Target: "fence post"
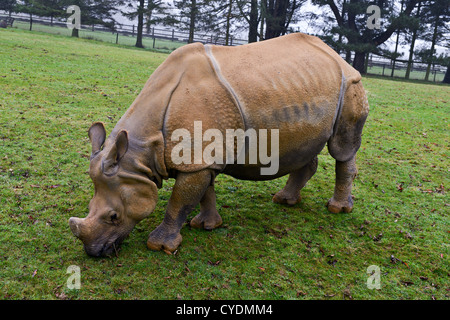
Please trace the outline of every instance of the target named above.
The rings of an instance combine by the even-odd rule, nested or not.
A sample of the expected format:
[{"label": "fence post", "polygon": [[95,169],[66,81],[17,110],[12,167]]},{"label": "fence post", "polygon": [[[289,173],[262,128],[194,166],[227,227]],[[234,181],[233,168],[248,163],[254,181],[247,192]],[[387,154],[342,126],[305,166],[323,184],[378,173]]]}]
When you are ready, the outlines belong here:
[{"label": "fence post", "polygon": [[383,63],[383,69],[382,74],[384,77],[385,71],[385,66]]},{"label": "fence post", "polygon": [[92,31],[93,33],[95,29],[95,25],[93,23],[92,27]]},{"label": "fence post", "polygon": [[174,34],[175,30],[173,28],[172,30],[172,43],[174,40]]},{"label": "fence post", "polygon": [[233,37],[231,34],[230,39],[230,46],[233,46]]},{"label": "fence post", "polygon": [[436,73],[435,64],[433,64],[434,79],[433,82],[436,82]]},{"label": "fence post", "polygon": [[117,31],[116,36],[116,44],[118,44],[118,40],[119,34]]},{"label": "fence post", "polygon": [[133,25],[132,28],[132,37],[134,37],[135,29],[135,25]]},{"label": "fence post", "polygon": [[155,37],[153,37],[153,50],[155,47]]}]

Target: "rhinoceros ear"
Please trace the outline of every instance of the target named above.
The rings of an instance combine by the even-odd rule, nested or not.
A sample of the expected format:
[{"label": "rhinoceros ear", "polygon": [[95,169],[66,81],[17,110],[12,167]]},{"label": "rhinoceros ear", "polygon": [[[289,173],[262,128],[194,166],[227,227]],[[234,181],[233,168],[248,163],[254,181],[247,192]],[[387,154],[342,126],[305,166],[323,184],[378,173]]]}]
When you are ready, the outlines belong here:
[{"label": "rhinoceros ear", "polygon": [[106,137],[106,131],[104,126],[103,123],[99,122],[94,122],[96,123],[93,123],[88,131],[88,135],[91,142],[92,148],[92,155],[93,155],[100,150],[105,141]]},{"label": "rhinoceros ear", "polygon": [[115,142],[111,147],[107,156],[103,159],[102,166],[103,173],[109,176],[117,173],[118,169],[118,165],[120,161],[128,149],[128,134],[126,130],[122,130],[117,134]]}]

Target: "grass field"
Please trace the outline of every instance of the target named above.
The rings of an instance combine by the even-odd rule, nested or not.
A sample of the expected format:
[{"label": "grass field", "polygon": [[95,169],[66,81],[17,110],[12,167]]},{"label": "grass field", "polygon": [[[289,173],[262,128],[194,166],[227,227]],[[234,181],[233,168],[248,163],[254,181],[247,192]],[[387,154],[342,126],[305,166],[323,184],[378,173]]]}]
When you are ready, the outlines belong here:
[{"label": "grass field", "polygon": [[[216,184],[218,208],[224,222],[223,226],[211,232],[191,229],[186,224],[182,230],[183,242],[175,255],[150,251],[145,246],[148,235],[162,220],[174,181],[167,181],[159,192],[159,200],[155,213],[139,224],[125,241],[117,258],[91,258],[84,253],[81,242],[73,236],[68,226],[69,216],[86,216],[93,189],[88,173],[90,149],[87,130],[93,121],[103,121],[109,133],[140,91],[149,76],[168,55],[94,41],[1,28],[0,38],[0,299],[450,299],[449,200],[447,189],[450,185],[449,120],[450,86],[368,78],[363,79],[371,108],[357,160],[359,174],[354,183],[355,208],[350,214],[330,214],[324,207],[334,188],[334,160],[324,150],[319,157],[319,169],[301,193],[304,201],[290,208],[271,203],[272,195],[283,187],[287,177],[265,182],[239,181],[226,176],[218,176]],[[66,285],[70,275],[66,271],[73,264],[81,269],[81,289],[69,289]],[[369,289],[367,268],[372,265],[380,267],[380,289]],[[198,207],[188,218],[198,213]]]},{"label": "grass field", "polygon": [[[118,36],[114,33],[95,30],[85,28],[80,30],[79,31],[79,37],[81,38],[101,41],[115,44],[116,42],[121,45],[134,46],[136,42],[136,37],[121,35]],[[153,39],[148,37],[143,37],[143,43],[144,47],[164,52],[169,53],[179,47],[187,43],[159,39],[155,39],[155,43],[153,43]],[[65,27],[42,25],[44,24],[35,23],[31,26],[33,31],[42,32],[58,35],[72,36],[71,35],[73,31]],[[13,24],[14,28],[25,30],[29,30],[29,23],[20,21],[15,21]]]},{"label": "grass field", "polygon": [[[425,81],[426,71],[412,70],[410,74],[410,80],[421,80]],[[436,82],[442,82],[445,76],[445,72],[438,71],[440,72],[436,72],[436,76],[432,71],[429,76],[429,81]],[[373,75],[383,75],[383,68],[378,66],[372,66],[374,67],[368,68],[367,73]],[[394,72],[394,78],[405,78],[406,73],[406,69],[396,69]],[[384,76],[390,76],[393,68],[385,68],[384,72]]]}]

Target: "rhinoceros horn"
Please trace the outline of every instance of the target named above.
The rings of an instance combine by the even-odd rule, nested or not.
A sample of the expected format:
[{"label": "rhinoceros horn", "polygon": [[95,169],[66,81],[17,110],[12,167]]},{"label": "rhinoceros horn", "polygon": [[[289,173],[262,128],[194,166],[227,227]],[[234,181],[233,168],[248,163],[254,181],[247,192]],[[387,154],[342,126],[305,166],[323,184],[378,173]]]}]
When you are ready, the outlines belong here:
[{"label": "rhinoceros horn", "polygon": [[82,222],[86,219],[84,218],[71,217],[69,220],[69,225],[72,232],[77,238],[80,238],[81,234],[82,224]]}]

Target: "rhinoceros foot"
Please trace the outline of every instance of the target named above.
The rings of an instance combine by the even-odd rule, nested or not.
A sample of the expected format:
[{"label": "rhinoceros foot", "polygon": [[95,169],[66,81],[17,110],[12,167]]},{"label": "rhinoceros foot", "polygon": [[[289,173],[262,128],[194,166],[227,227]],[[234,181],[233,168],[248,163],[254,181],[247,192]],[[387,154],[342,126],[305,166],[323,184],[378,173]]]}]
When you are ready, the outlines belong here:
[{"label": "rhinoceros foot", "polygon": [[338,213],[342,212],[349,213],[352,211],[353,205],[353,201],[351,196],[349,196],[347,200],[342,201],[338,201],[334,199],[334,197],[329,200],[327,204],[328,211],[332,213]]},{"label": "rhinoceros foot", "polygon": [[301,202],[301,198],[302,199],[300,195],[296,196],[293,196],[284,192],[284,190],[281,190],[273,196],[272,200],[274,203],[281,204],[286,204],[290,206],[292,206],[296,204]]},{"label": "rhinoceros foot", "polygon": [[209,211],[205,211],[201,212],[193,218],[190,222],[190,226],[194,228],[198,228],[200,229],[202,228],[206,230],[211,230],[215,228],[216,228],[222,224],[222,219],[217,210],[207,210]]},{"label": "rhinoceros foot", "polygon": [[170,228],[169,228],[163,223],[153,231],[151,232],[147,241],[147,246],[149,249],[158,251],[161,250],[172,252],[174,252],[182,242],[182,237],[179,231],[175,232],[171,232]]}]

